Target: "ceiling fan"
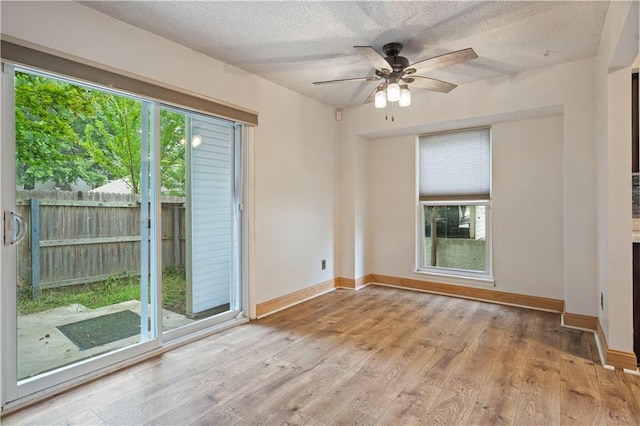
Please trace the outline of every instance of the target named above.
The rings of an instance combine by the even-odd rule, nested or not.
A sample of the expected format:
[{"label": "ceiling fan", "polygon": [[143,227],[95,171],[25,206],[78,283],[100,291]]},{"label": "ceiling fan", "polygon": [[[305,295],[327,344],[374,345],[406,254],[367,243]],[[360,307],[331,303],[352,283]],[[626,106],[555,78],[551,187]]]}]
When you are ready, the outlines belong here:
[{"label": "ceiling fan", "polygon": [[388,102],[399,102],[399,106],[410,106],[410,95],[409,86],[443,93],[447,93],[458,86],[454,84],[416,74],[443,68],[465,62],[478,57],[472,48],[468,48],[429,58],[410,65],[408,59],[399,55],[403,47],[401,43],[393,42],[384,45],[382,49],[386,57],[381,56],[372,46],[353,46],[357,51],[370,62],[375,69],[375,76],[361,77],[313,82],[317,85],[341,82],[374,81],[382,81],[367,98],[365,104],[374,101],[376,108],[385,108]]}]

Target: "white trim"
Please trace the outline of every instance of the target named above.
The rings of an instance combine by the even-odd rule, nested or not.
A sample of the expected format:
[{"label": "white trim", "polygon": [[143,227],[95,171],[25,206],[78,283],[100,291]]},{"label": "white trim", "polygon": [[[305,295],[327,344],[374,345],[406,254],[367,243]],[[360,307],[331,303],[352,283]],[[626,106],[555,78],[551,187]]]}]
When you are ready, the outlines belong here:
[{"label": "white trim", "polygon": [[414,274],[420,275],[420,279],[424,279],[425,277],[432,278],[440,283],[468,286],[476,286],[495,287],[495,279],[488,277],[484,274],[476,276],[467,273],[467,271],[462,271],[458,274],[452,273],[447,273],[447,271],[457,271],[457,270],[441,268],[436,271],[435,269],[419,269],[414,271]]},{"label": "white trim", "polygon": [[231,310],[214,315],[180,327],[165,331],[162,334],[162,345],[168,344],[170,345],[175,341],[187,337],[192,334],[196,334],[201,330],[214,327],[218,324],[223,323],[237,317],[241,310]]},{"label": "white trim", "polygon": [[151,102],[150,107],[151,118],[150,147],[150,205],[151,231],[150,254],[150,296],[151,310],[150,314],[151,324],[150,335],[152,339],[156,339],[157,345],[161,345],[162,317],[163,308],[162,303],[162,285],[163,281],[162,264],[162,221],[161,171],[162,152],[161,145],[161,120],[160,115],[161,105],[157,102]]},{"label": "white trim", "polygon": [[255,127],[251,126],[245,127],[246,133],[246,185],[247,189],[245,209],[245,218],[247,229],[245,240],[246,257],[245,261],[247,273],[246,278],[246,294],[245,299],[247,304],[244,308],[251,319],[256,319],[256,306],[254,282],[255,270],[255,227],[255,158]]},{"label": "white trim", "polygon": [[[141,159],[140,168],[141,172],[140,185],[140,293],[140,336],[141,342],[149,341],[150,337],[148,322],[149,314],[149,280],[150,254],[149,250],[150,246],[149,223],[150,219],[149,214],[149,199],[150,195],[149,184],[149,170],[150,166],[149,157],[149,145],[156,142],[150,138],[149,128],[151,124],[149,118],[151,107],[151,103],[147,101],[141,101]],[[151,161],[151,165],[155,164]]]},{"label": "white trim", "polygon": [[78,377],[83,377],[89,374],[93,371],[97,371],[115,363],[119,363],[133,356],[134,357],[157,348],[158,346],[156,340],[151,340],[146,342],[129,345],[119,349],[110,351],[97,356],[74,362],[58,367],[52,371],[41,373],[18,382],[18,399],[32,394],[36,394],[47,389],[73,380]]},{"label": "white trim", "polygon": [[602,345],[599,338],[598,333],[597,331],[591,330],[593,333],[596,344],[596,345],[601,362],[601,366],[606,369],[609,370],[615,370],[615,367],[610,365],[606,364],[606,359],[604,351],[603,353]]},{"label": "white trim", "polygon": [[[7,402],[18,397],[17,384],[17,316],[16,308],[17,292],[15,282],[16,273],[17,251],[15,246],[6,246],[0,237],[0,321],[2,325],[0,329],[0,345],[3,349],[0,353],[0,408]],[[0,212],[15,209],[15,87],[14,67],[3,62],[2,66],[0,110],[1,116],[1,140],[0,145],[2,153],[0,157]],[[13,353],[3,348],[11,348]]]}]

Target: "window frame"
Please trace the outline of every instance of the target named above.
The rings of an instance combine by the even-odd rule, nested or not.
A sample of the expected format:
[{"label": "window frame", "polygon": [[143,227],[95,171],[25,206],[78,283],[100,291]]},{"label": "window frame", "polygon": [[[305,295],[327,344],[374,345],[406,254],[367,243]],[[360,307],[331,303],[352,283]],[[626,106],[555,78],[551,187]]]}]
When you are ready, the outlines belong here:
[{"label": "window frame", "polygon": [[[493,245],[492,196],[492,135],[490,126],[456,129],[450,131],[425,134],[419,135],[416,139],[416,247],[415,269],[414,273],[431,276],[442,281],[447,281],[453,284],[475,284],[495,286],[493,271]],[[460,133],[471,130],[483,129],[488,129],[489,135],[489,196],[480,198],[460,196],[447,196],[426,200],[420,198],[420,146],[422,138],[445,133]],[[424,241],[426,232],[424,206],[459,206],[461,205],[472,206],[485,206],[485,271],[478,271],[425,265],[425,245]]]},{"label": "window frame", "polygon": [[[417,216],[418,224],[416,270],[415,272],[448,277],[470,279],[478,280],[484,284],[494,284],[493,276],[492,247],[492,200],[470,200],[460,199],[458,200],[434,201],[418,201],[417,206]],[[458,206],[460,205],[471,206],[485,206],[485,271],[476,271],[457,268],[436,267],[424,264],[426,254],[424,245],[425,233],[425,223],[424,206]]]}]

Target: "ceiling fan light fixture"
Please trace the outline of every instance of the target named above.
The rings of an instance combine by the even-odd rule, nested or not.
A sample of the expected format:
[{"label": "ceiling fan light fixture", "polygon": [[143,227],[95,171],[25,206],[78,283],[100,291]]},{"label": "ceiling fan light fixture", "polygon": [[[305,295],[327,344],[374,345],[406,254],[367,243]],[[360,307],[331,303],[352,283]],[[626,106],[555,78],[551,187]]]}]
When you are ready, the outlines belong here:
[{"label": "ceiling fan light fixture", "polygon": [[390,102],[395,102],[399,101],[400,97],[400,87],[398,83],[394,81],[393,81],[388,84],[387,91],[387,100]]},{"label": "ceiling fan light fixture", "polygon": [[375,95],[374,102],[375,108],[385,108],[387,105],[387,96],[384,90],[385,89],[378,89],[378,90]]},{"label": "ceiling fan light fixture", "polygon": [[[375,76],[339,79],[312,82],[317,85],[329,83],[365,81],[383,81],[366,98],[365,103],[374,102],[375,108],[386,108],[390,103],[398,102],[400,107],[406,107],[411,105],[411,93],[408,86],[411,85],[415,88],[424,89],[437,92],[447,93],[454,89],[456,85],[418,74],[454,65],[460,64],[479,57],[472,48],[468,48],[443,54],[425,59],[411,64],[408,59],[400,55],[403,48],[402,44],[397,42],[384,44],[382,49],[386,57],[383,56],[371,46],[353,46],[364,57],[375,70]],[[391,120],[394,121],[393,108],[391,108],[392,113]]]},{"label": "ceiling fan light fixture", "polygon": [[400,91],[399,106],[402,107],[410,106],[411,104],[411,94],[407,84],[404,84],[400,86]]}]

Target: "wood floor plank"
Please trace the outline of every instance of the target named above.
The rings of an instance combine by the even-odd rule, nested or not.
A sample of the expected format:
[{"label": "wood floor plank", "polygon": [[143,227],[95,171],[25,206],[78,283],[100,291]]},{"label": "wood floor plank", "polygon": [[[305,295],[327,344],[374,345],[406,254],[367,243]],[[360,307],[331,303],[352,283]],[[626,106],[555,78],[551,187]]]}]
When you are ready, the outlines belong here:
[{"label": "wood floor plank", "polygon": [[[188,424],[201,426],[222,425],[230,425],[235,424],[242,419],[235,415],[232,411],[224,407],[216,407],[215,409],[208,411],[203,415],[195,421]],[[174,426],[177,424],[187,424],[182,422],[176,423],[168,423],[167,426]]]},{"label": "wood floor plank", "polygon": [[550,361],[546,359],[534,358],[530,358],[527,362],[524,375],[524,379],[515,419],[515,423],[524,425],[529,424],[560,424],[560,399],[559,395],[560,379],[560,373],[559,362]]},{"label": "wood floor plank", "polygon": [[7,418],[2,418],[2,424],[35,424],[46,425],[64,422],[65,418],[71,413],[82,411],[88,407],[95,407],[102,402],[107,402],[117,398],[126,393],[144,389],[144,384],[137,381],[134,375],[132,375],[129,369],[107,376],[97,381],[90,382],[79,387],[72,392],[67,392],[53,397],[38,404],[38,410],[27,409],[19,411]]},{"label": "wood floor plank", "polygon": [[[527,326],[519,321],[513,321],[516,317],[516,312],[511,311],[504,319],[510,320],[511,325],[505,332],[502,339],[495,348],[509,348],[505,350],[499,350],[492,364],[474,407],[467,420],[471,424],[514,424],[515,416],[529,351],[529,342],[526,337]],[[485,336],[480,338],[481,343]]]},{"label": "wood floor plank", "polygon": [[360,411],[350,408],[349,409],[342,411],[337,417],[332,420],[331,424],[333,425],[340,426],[344,425],[345,426],[369,426],[374,425],[378,422],[376,419]]},{"label": "wood floor plank", "polygon": [[365,346],[360,358],[362,362],[355,366],[341,377],[337,377],[331,386],[304,407],[304,412],[324,422],[328,423],[349,405],[368,384],[373,382],[384,373],[401,354],[404,348],[399,344],[402,334],[386,334],[384,338],[377,340],[375,333],[367,336],[370,340]]},{"label": "wood floor plank", "polygon": [[[265,380],[274,375],[280,374],[289,364],[274,358],[268,358],[237,374],[233,375],[231,379],[220,383],[211,389],[197,394],[193,397],[181,403],[176,404],[172,409],[167,411],[161,410],[149,417],[149,424],[162,424],[166,425],[185,424],[196,422],[209,411],[214,411],[216,416],[231,411],[223,409],[219,409],[220,405],[254,387],[256,380]],[[236,421],[241,421],[240,417],[233,415]]]},{"label": "wood floor plank", "polygon": [[533,331],[533,338],[530,350],[529,357],[534,358],[543,359],[555,362],[559,362],[560,352],[560,335],[559,333],[560,325],[557,319],[558,314],[547,312],[538,311],[534,313],[536,317],[535,327]]},{"label": "wood floor plank", "polygon": [[304,426],[325,426],[326,424],[302,412],[297,412],[283,423],[283,425],[292,426],[297,426],[295,425]]},{"label": "wood floor plank", "polygon": [[620,381],[616,371],[608,370],[601,368],[596,370],[605,420],[607,424],[638,424],[638,413],[633,413],[633,406],[627,398],[627,395]]},{"label": "wood floor plank", "polygon": [[2,418],[2,424],[138,424],[159,425],[302,424],[307,425],[354,424],[406,425],[415,424],[640,424],[640,377],[602,369],[593,336],[587,332],[561,329],[558,314],[371,285],[358,291],[336,290],[270,316],[219,333],[99,379]]},{"label": "wood floor plank", "polygon": [[591,424],[599,424],[603,418],[602,407],[595,368],[591,355],[588,339],[593,339],[593,334],[582,331],[565,329],[560,332],[561,342],[561,359],[560,363],[561,373],[560,395],[561,413],[561,424],[576,424],[580,425]]},{"label": "wood floor plank", "polygon": [[416,345],[416,346],[405,349],[378,378],[370,383],[359,392],[359,396],[351,403],[352,408],[369,415],[374,418],[379,419],[387,408],[401,391],[410,378],[414,377],[422,368],[423,364],[419,361],[424,359],[433,352],[431,349]]},{"label": "wood floor plank", "polygon": [[442,391],[443,384],[447,382],[456,365],[463,358],[463,352],[435,346],[430,347],[431,351],[425,358],[422,371],[408,380],[406,385],[398,394],[387,408],[379,420],[380,424],[388,425],[401,424],[405,425],[422,424],[425,416]]},{"label": "wood floor plank", "polygon": [[239,424],[249,426],[259,424],[282,424],[287,422],[303,409],[316,395],[321,392],[330,385],[336,375],[340,374],[340,371],[324,365],[320,365],[292,381],[278,394],[273,398],[266,401],[243,419]]},{"label": "wood floor plank", "polygon": [[57,422],[52,424],[52,426],[58,425],[71,426],[76,425],[80,426],[95,425],[102,425],[103,423],[99,416],[94,412],[90,409],[88,409],[78,412],[71,412],[68,417],[63,420]]},{"label": "wood floor plank", "polygon": [[[479,339],[471,340],[471,345],[465,349],[461,362],[453,369],[453,373],[424,419],[425,424],[441,423],[456,424],[465,424],[475,406],[490,368],[497,355],[497,350],[487,346],[479,344]],[[478,331],[473,331],[473,327],[469,326],[469,336],[479,336]],[[479,320],[477,328],[482,329],[483,323]],[[482,316],[487,322],[489,317]]]},{"label": "wood floor plank", "polygon": [[453,425],[464,424],[463,420],[469,415],[474,406],[480,391],[480,386],[475,383],[461,378],[453,378],[447,385],[447,389],[443,389],[423,420],[422,424],[446,424]]},{"label": "wood floor plank", "polygon": [[629,402],[631,411],[634,415],[636,423],[640,425],[640,376],[622,373],[620,370],[616,370],[619,380]]},{"label": "wood floor plank", "polygon": [[314,351],[308,352],[299,359],[297,364],[286,367],[277,375],[273,375],[259,382],[254,387],[224,403],[223,406],[231,410],[233,414],[241,418],[247,417],[255,408],[277,396],[279,393],[285,391],[292,381],[298,380],[301,376],[310,371],[314,368],[313,362],[308,362],[309,359],[318,360],[325,354],[319,355]]}]

